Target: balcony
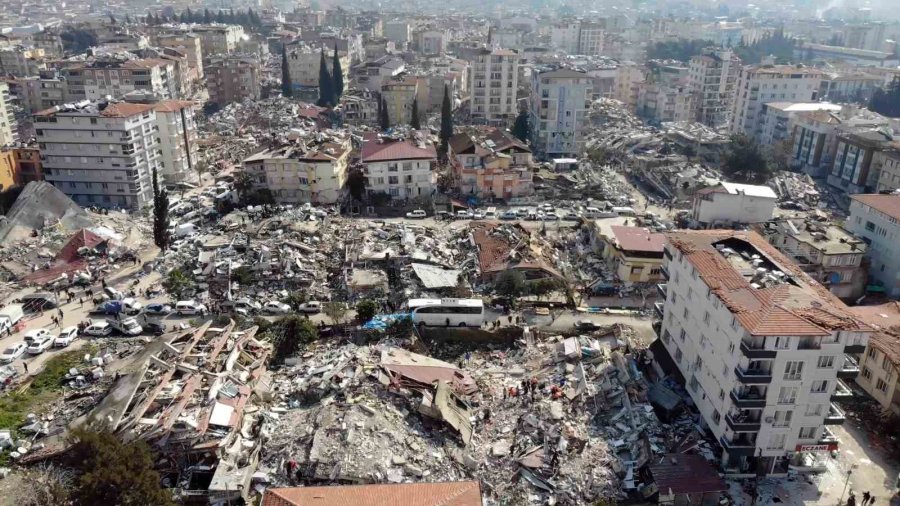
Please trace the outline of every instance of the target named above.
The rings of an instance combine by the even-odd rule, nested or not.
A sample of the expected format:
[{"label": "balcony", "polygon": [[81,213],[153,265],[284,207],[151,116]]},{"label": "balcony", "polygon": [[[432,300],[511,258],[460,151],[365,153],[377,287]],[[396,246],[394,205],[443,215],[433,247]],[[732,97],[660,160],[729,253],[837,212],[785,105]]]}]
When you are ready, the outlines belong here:
[{"label": "balcony", "polygon": [[832,403],[829,410],[824,419],[824,425],[839,425],[843,424],[846,418],[845,413],[838,407]]},{"label": "balcony", "polygon": [[751,369],[743,370],[739,366],[735,368],[736,377],[741,384],[768,384],[772,382],[772,376],[771,371],[760,369]]},{"label": "balcony", "polygon": [[866,347],[866,343],[864,339],[857,338],[850,342],[846,343],[844,347],[844,352],[847,353],[858,354],[864,352]]},{"label": "balcony", "polygon": [[659,318],[663,318],[664,316],[664,303],[660,302],[656,302],[658,303],[654,303],[654,308]]},{"label": "balcony", "polygon": [[854,396],[852,389],[845,383],[839,379],[838,379],[836,383],[836,387],[834,391],[831,396],[831,400],[844,399]]},{"label": "balcony", "polygon": [[725,436],[721,436],[719,441],[725,450],[732,456],[752,456],[756,450],[756,445],[755,438],[750,438],[743,436],[736,437],[729,441]]},{"label": "balcony", "polygon": [[729,394],[734,405],[739,408],[764,408],[766,404],[765,394],[749,394],[751,393],[739,394],[733,391]]},{"label": "balcony", "polygon": [[858,375],[860,371],[859,365],[856,360],[846,354],[844,357],[844,361],[837,373],[838,378],[843,379],[855,379]]},{"label": "balcony", "polygon": [[798,345],[797,350],[817,350],[821,349],[821,339],[802,339],[798,341]]},{"label": "balcony", "polygon": [[670,274],[665,263],[660,267],[660,268],[663,275],[666,280],[670,280]]},{"label": "balcony", "polygon": [[727,425],[735,432],[755,432],[760,430],[761,426],[759,415],[740,414],[740,415],[733,417],[730,413],[725,416]]},{"label": "balcony", "polygon": [[664,300],[667,296],[667,284],[663,283],[661,283],[656,285],[659,294]]},{"label": "balcony", "polygon": [[777,354],[777,350],[766,350],[764,347],[764,343],[760,344],[750,343],[742,340],[740,346],[741,351],[743,355],[750,359],[774,359]]}]

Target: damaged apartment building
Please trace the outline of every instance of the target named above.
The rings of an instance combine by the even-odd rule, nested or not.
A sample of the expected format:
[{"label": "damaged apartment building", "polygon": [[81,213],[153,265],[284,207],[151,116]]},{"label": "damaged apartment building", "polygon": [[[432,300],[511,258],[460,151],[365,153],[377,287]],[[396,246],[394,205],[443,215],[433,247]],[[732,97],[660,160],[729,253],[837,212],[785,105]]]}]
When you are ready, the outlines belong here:
[{"label": "damaged apartment building", "polygon": [[487,127],[459,133],[450,138],[449,144],[451,161],[460,194],[467,196],[472,196],[478,199],[510,199],[529,196],[534,193],[533,170],[534,164],[531,149],[523,142],[509,133],[500,129]]},{"label": "damaged apartment building", "polygon": [[726,470],[783,476],[793,469],[812,466],[840,444],[827,426],[844,422],[845,413],[830,400],[838,392],[850,391],[841,378],[854,378],[858,372],[857,360],[850,355],[862,353],[873,330],[826,288],[812,278],[755,232],[716,231],[680,231],[667,234],[664,269],[668,281],[660,288],[666,299],[656,304],[661,314],[660,345],[654,352],[666,357],[670,374],[681,379],[702,416],[702,423],[722,446],[722,464]]}]

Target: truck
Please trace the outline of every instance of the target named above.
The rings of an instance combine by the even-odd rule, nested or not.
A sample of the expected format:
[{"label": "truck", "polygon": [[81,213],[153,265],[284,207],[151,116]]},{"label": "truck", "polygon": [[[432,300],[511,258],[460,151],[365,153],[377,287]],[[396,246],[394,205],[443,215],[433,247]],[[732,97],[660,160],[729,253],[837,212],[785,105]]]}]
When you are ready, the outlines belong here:
[{"label": "truck", "polygon": [[134,317],[128,317],[126,318],[108,318],[106,321],[116,330],[127,336],[135,336],[142,333],[143,329]]},{"label": "truck", "polygon": [[24,317],[24,309],[22,304],[11,304],[0,309],[0,333],[1,333],[9,329],[18,323]]},{"label": "truck", "polygon": [[91,314],[114,315],[121,313],[128,315],[134,315],[139,313],[142,307],[141,303],[132,298],[125,298],[121,300],[112,300],[103,302],[97,305],[91,312]]}]

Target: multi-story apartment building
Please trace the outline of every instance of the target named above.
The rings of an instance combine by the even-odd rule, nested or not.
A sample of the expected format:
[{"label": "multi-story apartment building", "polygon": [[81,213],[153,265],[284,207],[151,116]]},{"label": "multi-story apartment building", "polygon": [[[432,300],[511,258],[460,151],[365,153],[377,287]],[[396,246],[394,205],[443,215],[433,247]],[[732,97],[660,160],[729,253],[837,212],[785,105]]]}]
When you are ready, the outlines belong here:
[{"label": "multi-story apartment building", "polygon": [[844,225],[847,230],[864,241],[868,246],[866,254],[870,261],[869,272],[870,282],[869,291],[882,291],[890,298],[900,298],[900,195],[880,194],[859,194],[850,196],[850,215]]},{"label": "multi-story apartment building", "polygon": [[190,32],[200,37],[201,41],[201,49],[204,62],[211,60],[213,56],[230,54],[236,51],[240,40],[244,37],[244,32],[243,27],[235,25],[204,25],[200,26],[192,26]]},{"label": "multi-story apartment building", "polygon": [[16,183],[21,186],[33,181],[40,181],[44,179],[41,158],[41,154],[36,144],[32,145],[18,145],[13,148],[13,155],[16,166]]},{"label": "multi-story apartment building", "polygon": [[863,294],[866,282],[866,272],[862,261],[867,247],[865,243],[839,227],[809,219],[805,220],[781,218],[759,225],[759,232],[776,248],[795,262],[801,269],[826,287],[836,296],[844,300],[854,300]]},{"label": "multi-story apartment building", "polygon": [[67,83],[58,74],[57,70],[48,70],[42,72],[37,76],[16,79],[14,84],[17,85],[17,95],[20,105],[28,111],[32,113],[68,102],[68,92]]},{"label": "multi-story apartment building", "polygon": [[[382,107],[386,109],[389,125],[392,126],[411,123],[413,101],[416,100],[419,92],[419,79],[413,76],[407,76],[391,80],[383,83],[381,89]],[[420,113],[424,110],[421,105],[419,108]]]},{"label": "multi-story apartment building", "polygon": [[900,188],[900,147],[893,149],[887,149],[879,151],[874,155],[880,159],[875,162],[880,168],[879,174],[875,189],[876,193],[891,192]]},{"label": "multi-story apartment building", "polygon": [[734,92],[741,66],[741,61],[731,49],[717,48],[707,48],[699,55],[693,56],[690,61],[688,76],[688,87],[692,96],[692,107],[695,120],[715,128],[729,124],[734,98]]},{"label": "multi-story apartment building", "polygon": [[101,100],[108,96],[118,98],[132,91],[144,91],[152,93],[161,98],[178,98],[179,88],[174,62],[156,58],[126,60],[116,59],[105,59],[69,64],[60,71],[67,85],[67,99],[72,101],[89,100]]},{"label": "multi-story apartment building", "polygon": [[443,55],[446,51],[450,36],[448,31],[439,29],[425,29],[415,33],[416,45],[419,53],[426,55]]},{"label": "multi-story apartment building", "polygon": [[667,283],[659,286],[666,302],[656,304],[662,319],[659,352],[670,355],[705,425],[723,447],[722,462],[727,470],[786,476],[789,463],[798,464],[808,452],[823,452],[837,448],[838,442],[826,426],[843,423],[844,413],[830,401],[837,391],[846,391],[839,378],[854,377],[859,368],[846,354],[862,352],[873,329],[860,320],[840,301],[754,232],[714,230],[669,232],[664,252]]},{"label": "multi-story apartment building", "polygon": [[614,271],[617,279],[625,284],[638,283],[657,283],[663,281],[662,267],[665,236],[660,233],[654,233],[645,228],[618,225],[614,225],[608,220],[594,220],[591,229],[591,244],[593,249],[606,261],[608,266]]},{"label": "multi-story apartment building", "polygon": [[842,111],[842,106],[825,102],[802,103],[792,102],[770,102],[762,105],[760,114],[759,127],[757,131],[757,143],[770,149],[775,143],[783,141],[791,141],[794,128],[794,118],[803,113],[813,111],[827,111],[838,113]]},{"label": "multi-story apartment building", "polygon": [[593,79],[584,72],[567,69],[559,69],[545,72],[533,71],[532,75],[530,112],[532,129],[532,145],[538,157],[543,159],[560,158],[577,158],[584,152],[584,134],[587,123],[587,116],[592,96]]},{"label": "multi-story apartment building", "polygon": [[513,122],[517,113],[518,61],[519,56],[516,51],[504,49],[481,49],[474,55],[470,69],[471,74],[470,83],[470,115],[474,122],[480,122],[496,126],[508,126]]},{"label": "multi-story apartment building", "polygon": [[459,192],[464,195],[473,195],[480,199],[491,198],[508,199],[527,196],[534,194],[532,153],[527,145],[504,130],[493,128],[484,130],[464,132],[454,135],[449,142],[451,162],[458,185]]},{"label": "multi-story apartment building", "polygon": [[870,192],[876,187],[880,171],[879,164],[884,162],[884,158],[877,156],[878,152],[895,146],[892,134],[882,130],[874,129],[857,129],[850,127],[838,127],[837,132],[837,147],[833,164],[827,178],[828,184],[834,188],[849,194]]},{"label": "multi-story apartment building", "polygon": [[46,64],[44,61],[44,50],[35,48],[28,48],[21,46],[0,49],[0,74],[21,77],[35,76],[41,71],[46,69]]},{"label": "multi-story apartment building", "polygon": [[612,97],[622,102],[628,110],[635,111],[638,99],[640,86],[645,80],[643,67],[633,62],[622,62],[616,69],[615,89]]},{"label": "multi-story apartment building", "polygon": [[116,208],[138,209],[152,202],[152,171],[160,169],[161,157],[154,105],[119,102],[95,102],[68,104],[37,113],[33,118],[41,154],[44,178],[80,205]]},{"label": "multi-story apartment building", "polygon": [[563,21],[550,27],[550,47],[561,50],[573,55],[599,55],[603,52],[606,29],[602,23],[579,20],[573,21]]},{"label": "multi-story apartment building", "polygon": [[745,134],[756,138],[761,127],[763,104],[770,102],[815,102],[823,75],[822,71],[800,65],[763,65],[743,68],[739,75],[731,117],[731,132]]},{"label": "multi-story apartment building", "polygon": [[10,106],[11,98],[8,85],[4,82],[0,82],[0,146],[5,146],[10,145],[18,141],[18,136],[17,123],[12,109]]},{"label": "multi-story apartment building", "polygon": [[365,134],[361,152],[361,158],[367,183],[366,188],[370,196],[381,194],[388,195],[395,200],[422,198],[431,198],[435,190],[435,175],[433,167],[437,160],[436,147],[428,141],[424,133],[415,132],[412,138],[402,138],[398,139],[383,137],[373,133]]},{"label": "multi-story apartment building", "polygon": [[[329,73],[333,74],[333,50],[326,46],[313,46],[299,41],[287,45],[287,55],[289,72],[294,89],[300,92],[307,91],[317,91],[319,82],[319,74],[322,54],[324,51],[326,66]],[[350,83],[349,73],[351,65],[351,61],[347,53],[339,50],[338,55],[341,66],[344,83]]]},{"label": "multi-story apartment building", "polygon": [[736,224],[747,224],[762,223],[772,219],[776,206],[777,196],[772,188],[766,186],[741,184],[724,182],[718,185],[701,189],[694,194],[691,218],[699,225],[706,228],[732,226]]},{"label": "multi-story apartment building", "polygon": [[879,403],[885,412],[900,417],[900,301],[891,301],[877,306],[859,306],[851,308],[855,314],[877,330],[870,338],[860,363],[860,373],[855,382]]},{"label": "multi-story apartment building", "polygon": [[404,48],[412,39],[412,30],[410,24],[403,20],[391,20],[383,23],[383,37],[397,44],[399,48]]},{"label": "multi-story apartment building", "polygon": [[255,100],[260,98],[260,64],[257,58],[238,55],[222,55],[211,57],[206,64],[207,87],[209,94],[209,101],[221,105],[237,101],[242,101],[248,99]]},{"label": "multi-story apartment building", "polygon": [[195,118],[200,106],[196,102],[180,100],[164,100],[153,104],[156,118],[156,125],[160,142],[160,176],[168,184],[184,181],[193,181],[197,179],[196,165],[198,160],[197,127]]},{"label": "multi-story apartment building", "polygon": [[197,76],[202,79],[204,77],[202,39],[199,35],[188,33],[176,33],[172,34],[165,34],[156,36],[156,44],[161,47],[177,49],[183,51],[187,57],[189,66],[195,70]]},{"label": "multi-story apartment building", "polygon": [[352,148],[349,139],[330,139],[326,141],[284,146],[265,150],[248,157],[244,162],[244,169],[250,177],[256,190],[265,189],[270,191],[276,202],[287,204],[311,203],[316,204],[333,204],[339,202],[343,196],[348,173],[347,169]]}]

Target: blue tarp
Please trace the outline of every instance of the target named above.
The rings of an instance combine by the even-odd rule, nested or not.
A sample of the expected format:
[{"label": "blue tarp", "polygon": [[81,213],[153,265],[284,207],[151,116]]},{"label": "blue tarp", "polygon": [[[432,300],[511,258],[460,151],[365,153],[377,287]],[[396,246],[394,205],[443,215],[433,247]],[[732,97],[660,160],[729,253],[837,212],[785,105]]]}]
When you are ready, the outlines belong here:
[{"label": "blue tarp", "polygon": [[412,317],[411,313],[395,313],[393,314],[377,315],[371,320],[362,326],[363,329],[376,330],[385,330],[392,323],[405,319],[411,319]]}]

